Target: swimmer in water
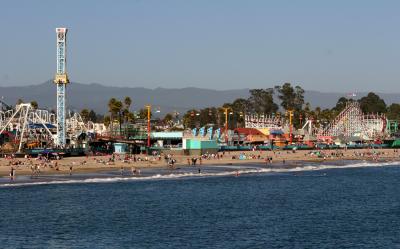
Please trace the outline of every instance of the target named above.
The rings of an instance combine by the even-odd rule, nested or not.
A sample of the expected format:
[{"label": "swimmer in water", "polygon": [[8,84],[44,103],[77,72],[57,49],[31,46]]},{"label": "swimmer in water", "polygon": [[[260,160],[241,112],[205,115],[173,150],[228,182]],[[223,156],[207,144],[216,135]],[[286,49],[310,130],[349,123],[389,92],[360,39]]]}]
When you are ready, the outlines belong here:
[{"label": "swimmer in water", "polygon": [[135,167],[131,167],[131,174],[134,175],[136,174],[136,168]]}]

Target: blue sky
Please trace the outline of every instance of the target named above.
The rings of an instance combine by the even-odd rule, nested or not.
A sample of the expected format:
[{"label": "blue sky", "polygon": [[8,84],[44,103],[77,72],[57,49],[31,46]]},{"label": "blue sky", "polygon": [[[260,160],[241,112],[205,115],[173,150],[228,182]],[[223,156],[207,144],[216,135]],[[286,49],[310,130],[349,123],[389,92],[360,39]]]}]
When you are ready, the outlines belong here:
[{"label": "blue sky", "polygon": [[311,90],[351,92],[365,91],[398,92],[400,49],[399,15],[400,1],[337,0],[333,1],[317,0],[278,0],[274,1],[262,0],[202,0],[192,1],[188,0],[84,1],[37,1],[0,1],[0,86],[38,84],[52,78],[56,69],[55,27],[69,27],[68,42],[68,73],[72,81],[84,83],[99,83],[107,85],[177,88],[186,87],[197,87],[221,89],[254,88],[267,88],[287,81]]}]

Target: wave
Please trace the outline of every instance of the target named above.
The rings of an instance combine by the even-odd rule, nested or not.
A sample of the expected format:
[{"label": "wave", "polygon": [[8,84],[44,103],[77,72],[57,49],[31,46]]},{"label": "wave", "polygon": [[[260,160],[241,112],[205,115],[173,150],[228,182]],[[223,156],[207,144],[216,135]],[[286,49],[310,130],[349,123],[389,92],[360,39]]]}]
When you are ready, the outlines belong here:
[{"label": "wave", "polygon": [[379,167],[400,165],[400,161],[395,161],[391,162],[383,162],[379,163],[363,162],[353,164],[341,165],[307,165],[291,168],[250,168],[246,165],[240,166],[224,166],[233,170],[230,171],[212,172],[193,173],[195,172],[170,174],[158,174],[149,176],[131,177],[103,177],[82,179],[60,180],[52,180],[29,182],[0,184],[0,188],[9,187],[37,186],[40,185],[67,184],[99,183],[109,183],[131,181],[159,180],[166,179],[192,178],[205,177],[218,177],[242,174],[271,173],[280,173],[291,172],[310,171],[332,169],[362,168],[365,167]]}]

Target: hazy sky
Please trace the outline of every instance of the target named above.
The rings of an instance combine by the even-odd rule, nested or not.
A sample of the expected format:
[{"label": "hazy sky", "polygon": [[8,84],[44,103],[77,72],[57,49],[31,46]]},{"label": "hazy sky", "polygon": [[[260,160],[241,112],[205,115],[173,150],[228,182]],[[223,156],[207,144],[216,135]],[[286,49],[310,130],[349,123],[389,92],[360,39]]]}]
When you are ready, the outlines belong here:
[{"label": "hazy sky", "polygon": [[244,88],[264,88],[289,81],[310,90],[354,92],[368,90],[383,92],[399,92],[400,67],[400,1],[336,0],[259,0],[182,0],[92,1],[16,0],[10,1],[0,0],[0,86],[37,84],[53,78],[56,68],[55,27],[68,27],[68,62],[67,69],[71,80],[83,83],[95,82],[107,85],[178,88],[190,86],[221,89]]}]

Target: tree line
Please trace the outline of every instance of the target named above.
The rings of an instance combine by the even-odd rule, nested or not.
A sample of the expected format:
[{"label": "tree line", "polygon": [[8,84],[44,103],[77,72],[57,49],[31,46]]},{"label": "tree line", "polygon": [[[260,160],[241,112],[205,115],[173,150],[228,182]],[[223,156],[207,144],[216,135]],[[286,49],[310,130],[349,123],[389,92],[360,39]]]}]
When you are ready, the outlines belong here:
[{"label": "tree line", "polygon": [[[305,91],[299,86],[294,86],[290,83],[285,83],[272,88],[260,89],[249,89],[249,98],[238,98],[233,101],[218,107],[208,107],[200,109],[191,109],[184,113],[181,119],[185,128],[192,128],[212,125],[216,127],[221,127],[225,126],[225,120],[227,115],[229,128],[244,127],[244,118],[245,114],[250,114],[267,115],[279,117],[288,117],[291,112],[294,127],[299,128],[304,124],[305,120],[310,119],[317,121],[316,124],[325,124],[331,121],[345,108],[347,103],[357,101],[364,113],[376,113],[385,114],[391,120],[400,120],[400,104],[396,103],[387,106],[384,100],[374,93],[370,92],[365,96],[357,100],[350,98],[340,97],[333,108],[327,108],[323,109],[319,107],[312,108],[311,104],[305,101],[304,97]],[[80,115],[84,121],[103,122],[108,126],[116,122],[121,126],[123,123],[134,123],[138,119],[147,119],[147,108],[142,108],[136,113],[132,112],[132,99],[128,96],[120,100],[113,97],[108,102],[108,113],[105,115],[97,114],[94,110],[86,109],[81,110]],[[162,118],[158,118],[159,123],[170,124],[172,120],[176,120],[180,118],[178,113],[168,113]],[[38,109],[38,103],[35,101],[31,101],[32,108]],[[22,99],[19,99],[16,104],[23,103]],[[149,113],[153,118],[153,112]]]},{"label": "tree line", "polygon": [[387,106],[384,100],[374,93],[370,92],[365,96],[357,100],[351,98],[341,97],[333,108],[324,108],[318,107],[313,108],[309,102],[305,102],[304,96],[305,92],[300,86],[292,86],[291,83],[284,83],[273,88],[261,89],[253,89],[249,90],[249,96],[247,99],[243,98],[239,98],[230,103],[226,103],[219,107],[210,107],[198,110],[189,110],[183,117],[185,127],[189,127],[204,126],[208,124],[216,124],[219,128],[225,124],[225,111],[229,110],[229,128],[244,127],[244,114],[249,113],[289,118],[290,113],[292,113],[292,121],[295,128],[300,128],[307,119],[313,119],[317,126],[326,124],[330,122],[343,111],[347,103],[355,101],[359,103],[363,113],[386,114],[387,118],[391,120],[400,120],[400,104],[396,103]]}]

